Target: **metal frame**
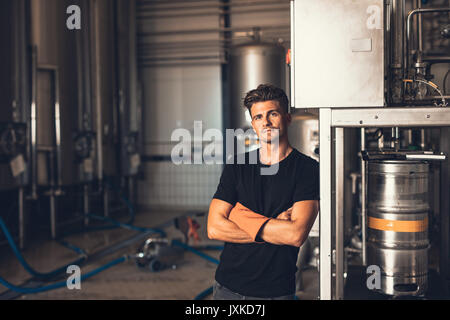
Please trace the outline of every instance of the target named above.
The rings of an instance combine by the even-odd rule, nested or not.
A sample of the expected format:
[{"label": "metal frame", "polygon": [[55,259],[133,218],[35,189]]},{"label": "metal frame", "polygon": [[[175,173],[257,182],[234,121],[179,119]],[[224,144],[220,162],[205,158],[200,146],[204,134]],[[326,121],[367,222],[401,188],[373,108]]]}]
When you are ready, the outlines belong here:
[{"label": "metal frame", "polygon": [[[399,108],[333,108],[320,108],[319,113],[320,139],[320,300],[343,299],[344,295],[344,245],[343,240],[344,232],[343,205],[344,199],[343,195],[344,189],[344,159],[343,155],[344,145],[344,128],[387,127],[450,127],[450,108],[424,107],[413,108],[409,107]],[[335,222],[335,243],[333,243],[332,230],[334,220]],[[336,277],[333,281],[333,269],[334,265]],[[333,266],[333,256],[335,261]]]}]

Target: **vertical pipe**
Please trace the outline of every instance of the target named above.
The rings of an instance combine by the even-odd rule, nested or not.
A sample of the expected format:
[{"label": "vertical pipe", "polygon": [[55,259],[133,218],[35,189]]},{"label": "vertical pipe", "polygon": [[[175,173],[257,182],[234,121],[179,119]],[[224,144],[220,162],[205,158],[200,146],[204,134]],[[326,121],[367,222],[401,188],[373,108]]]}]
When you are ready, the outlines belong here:
[{"label": "vertical pipe", "polygon": [[94,68],[95,78],[95,90],[94,94],[95,98],[96,116],[96,131],[97,153],[97,174],[99,182],[99,187],[102,188],[103,174],[103,140],[102,112],[101,89],[101,80],[100,78],[101,74],[100,61],[99,42],[100,38],[99,23],[98,0],[92,0],[93,11],[94,29],[94,34],[92,43],[94,48],[94,52],[95,64]]},{"label": "vertical pipe", "polygon": [[19,247],[24,250],[25,244],[25,227],[24,206],[24,188],[22,185],[20,188],[19,186],[18,197],[19,218]]},{"label": "vertical pipe", "polygon": [[407,145],[410,146],[413,144],[413,131],[412,129],[408,129],[406,130],[407,134]]},{"label": "vertical pipe", "polygon": [[[128,94],[130,113],[129,131],[134,132],[138,132],[140,128],[140,122],[138,117],[137,102],[137,67],[136,63],[137,59],[136,50],[136,45],[137,41],[136,36],[136,4],[135,0],[128,0],[127,5],[129,6],[128,27],[129,40],[128,49],[128,65],[130,69],[129,72],[129,80],[127,81],[129,86]],[[128,172],[130,169],[130,164],[128,164]]]},{"label": "vertical pipe", "polygon": [[[86,27],[81,30],[82,44],[82,59],[83,63],[81,67],[84,71],[82,79],[84,87],[83,88],[84,93],[83,108],[84,113],[83,116],[83,129],[87,131],[93,131],[93,120],[92,95],[91,93],[93,85],[92,82],[92,61],[91,57],[92,55],[91,48],[92,40],[91,42],[92,32],[90,32],[92,24],[91,21],[85,21]],[[82,2],[88,13],[92,14],[92,8],[89,4],[89,0],[85,0]]]},{"label": "vertical pipe", "polygon": [[61,142],[61,127],[60,104],[60,91],[59,72],[57,68],[54,71],[54,87],[55,93],[54,91],[55,98],[54,113],[55,129],[56,151],[56,158],[57,178],[56,183],[57,183],[56,187],[59,193],[62,185],[62,165]]},{"label": "vertical pipe", "polygon": [[398,152],[400,148],[400,142],[399,127],[395,127],[395,138],[394,143],[395,151]]},{"label": "vertical pipe", "polygon": [[[418,48],[419,52],[423,52],[423,37],[422,33],[423,29],[422,24],[422,15],[419,14],[417,17],[417,23],[418,41]],[[421,0],[416,0],[417,2],[417,8],[420,9],[421,9]]]},{"label": "vertical pipe", "polygon": [[425,150],[426,144],[426,142],[425,129],[421,129],[420,132],[420,145],[422,150]]},{"label": "vertical pipe", "polygon": [[88,184],[84,184],[83,189],[83,212],[85,217],[84,220],[84,225],[87,227],[89,223],[89,219],[87,216],[87,215],[89,212],[89,186]]},{"label": "vertical pipe", "polygon": [[319,278],[320,284],[320,300],[332,300],[332,226],[331,222],[332,218],[332,202],[331,204],[332,186],[331,182],[332,172],[331,131],[331,108],[320,108],[319,112],[320,158],[320,213],[319,217],[320,229],[320,262],[319,266],[320,272]]},{"label": "vertical pipe", "polygon": [[[366,175],[366,163],[361,156],[361,220],[362,242],[362,263],[365,267],[367,265],[366,234],[366,218],[367,214],[366,207],[366,192],[367,188]],[[361,151],[364,151],[366,147],[365,138],[366,140],[365,133],[365,128],[361,128]]]},{"label": "vertical pipe", "polygon": [[31,82],[32,80],[31,91],[31,101],[30,124],[30,130],[31,156],[30,160],[31,164],[31,198],[35,200],[37,199],[37,46],[33,46],[32,51]]},{"label": "vertical pipe", "polygon": [[104,212],[104,216],[107,217],[109,216],[109,192],[107,187],[105,186],[104,186],[103,190],[103,194]]},{"label": "vertical pipe", "polygon": [[56,201],[55,194],[52,189],[50,196],[50,211],[51,235],[52,239],[56,239],[56,206],[55,199]]},{"label": "vertical pipe", "polygon": [[392,67],[401,69],[403,68],[404,50],[404,26],[405,4],[405,0],[393,0],[392,5],[392,19],[393,23],[391,25],[393,34],[391,43],[393,56],[392,63]]},{"label": "vertical pipe", "polygon": [[290,5],[290,28],[291,28],[290,32],[291,42],[290,63],[290,80],[291,78],[290,86],[290,90],[291,94],[290,99],[292,108],[295,108],[295,33],[294,35],[295,29],[295,21],[294,17],[295,11],[295,2],[291,0]]},{"label": "vertical pipe", "polygon": [[336,217],[335,232],[335,248],[336,252],[335,259],[336,268],[335,270],[336,278],[335,299],[340,300],[344,298],[344,258],[345,260],[344,251],[344,128],[335,128],[335,185],[335,213]]}]

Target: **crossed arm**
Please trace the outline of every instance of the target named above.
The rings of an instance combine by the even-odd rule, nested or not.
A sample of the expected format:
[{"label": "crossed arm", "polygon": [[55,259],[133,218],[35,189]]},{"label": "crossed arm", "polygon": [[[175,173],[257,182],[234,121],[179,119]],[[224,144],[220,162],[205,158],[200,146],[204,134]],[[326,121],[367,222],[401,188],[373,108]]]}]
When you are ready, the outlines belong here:
[{"label": "crossed arm", "polygon": [[277,218],[266,221],[267,218],[251,211],[245,208],[246,215],[250,218],[243,222],[235,218],[239,216],[240,212],[233,213],[233,217],[229,220],[231,211],[237,209],[227,202],[217,199],[213,199],[210,206],[207,225],[208,237],[212,239],[236,243],[253,243],[256,235],[252,235],[240,228],[242,227],[247,230],[252,228],[253,223],[254,230],[258,230],[258,236],[263,240],[270,243],[280,245],[288,245],[300,247],[306,239],[313,224],[317,216],[319,204],[317,200],[310,200],[295,202],[292,208],[278,215]]}]

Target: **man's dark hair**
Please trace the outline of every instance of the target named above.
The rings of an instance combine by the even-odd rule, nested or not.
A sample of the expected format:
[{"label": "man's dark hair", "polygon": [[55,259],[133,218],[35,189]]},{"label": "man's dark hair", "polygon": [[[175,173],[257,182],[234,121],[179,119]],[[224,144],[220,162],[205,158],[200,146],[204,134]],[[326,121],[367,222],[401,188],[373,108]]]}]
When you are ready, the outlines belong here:
[{"label": "man's dark hair", "polygon": [[281,108],[287,113],[289,112],[289,104],[287,96],[282,89],[270,84],[260,84],[257,88],[252,90],[247,93],[244,99],[244,105],[248,110],[251,115],[251,108],[254,103],[268,101],[273,100],[278,101]]}]

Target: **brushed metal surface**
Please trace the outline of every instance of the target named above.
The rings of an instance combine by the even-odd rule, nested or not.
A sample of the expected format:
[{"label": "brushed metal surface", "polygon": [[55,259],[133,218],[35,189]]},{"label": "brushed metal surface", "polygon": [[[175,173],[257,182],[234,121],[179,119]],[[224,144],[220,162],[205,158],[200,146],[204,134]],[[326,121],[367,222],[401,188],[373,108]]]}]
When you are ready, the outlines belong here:
[{"label": "brushed metal surface", "polygon": [[[293,30],[294,45],[293,52],[295,63],[295,108],[331,107],[359,107],[384,106],[384,46],[383,23],[383,0],[363,0],[359,1],[349,0],[336,1],[332,0],[294,0],[294,18],[295,24]],[[364,40],[365,45],[362,51],[352,49],[359,38]],[[372,49],[369,52],[367,44],[370,40]]]}]

